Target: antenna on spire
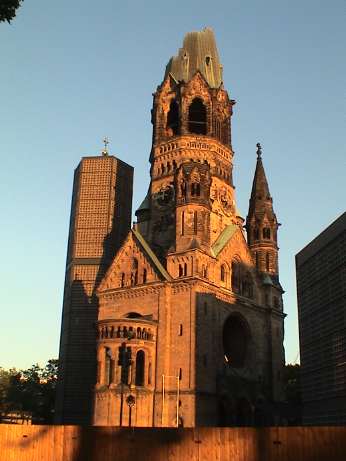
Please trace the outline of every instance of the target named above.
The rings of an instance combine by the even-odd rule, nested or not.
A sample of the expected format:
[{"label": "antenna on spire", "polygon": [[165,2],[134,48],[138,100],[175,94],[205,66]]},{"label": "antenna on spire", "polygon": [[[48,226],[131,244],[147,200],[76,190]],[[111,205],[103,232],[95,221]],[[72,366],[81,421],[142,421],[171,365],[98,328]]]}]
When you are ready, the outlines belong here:
[{"label": "antenna on spire", "polygon": [[104,156],[108,156],[109,152],[108,151],[108,146],[109,142],[108,137],[104,137],[103,141],[104,145],[104,149],[102,151],[102,155]]},{"label": "antenna on spire", "polygon": [[262,154],[262,151],[261,144],[259,143],[256,144],[257,149],[256,154],[257,152],[257,158],[260,159]]}]

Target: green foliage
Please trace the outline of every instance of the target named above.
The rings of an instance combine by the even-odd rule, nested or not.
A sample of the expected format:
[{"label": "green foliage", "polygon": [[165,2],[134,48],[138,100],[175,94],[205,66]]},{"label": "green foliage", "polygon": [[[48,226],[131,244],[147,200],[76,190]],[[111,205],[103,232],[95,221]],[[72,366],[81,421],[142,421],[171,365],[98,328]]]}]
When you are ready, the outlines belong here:
[{"label": "green foliage", "polygon": [[11,20],[13,20],[16,15],[16,11],[19,7],[21,4],[23,0],[0,0],[0,22],[7,21],[9,24]]},{"label": "green foliage", "polygon": [[53,359],[48,361],[44,368],[40,368],[37,364],[30,367],[29,369],[18,371],[14,369],[6,371],[0,367],[0,411],[5,414],[12,412],[28,412],[32,414],[33,419],[48,423],[52,422],[54,407],[56,382],[57,382],[58,361]]},{"label": "green foliage", "polygon": [[286,398],[289,403],[300,405],[301,401],[300,380],[300,364],[291,365],[293,364],[289,364],[285,366],[284,374],[284,378]]}]

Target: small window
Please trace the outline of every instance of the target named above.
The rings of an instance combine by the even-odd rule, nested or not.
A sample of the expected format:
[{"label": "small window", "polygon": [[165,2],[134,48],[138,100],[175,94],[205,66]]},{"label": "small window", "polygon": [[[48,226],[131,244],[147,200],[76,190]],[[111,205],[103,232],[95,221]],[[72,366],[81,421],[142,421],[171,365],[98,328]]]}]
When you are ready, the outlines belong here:
[{"label": "small window", "polygon": [[209,66],[211,61],[211,57],[210,56],[206,56],[205,61],[207,66]]},{"label": "small window", "polygon": [[233,261],[232,266],[232,291],[236,293],[239,293],[240,287],[240,272],[239,263],[235,261]]},{"label": "small window", "polygon": [[143,284],[146,283],[147,279],[147,269],[144,268],[143,271]]},{"label": "small window", "polygon": [[278,309],[279,309],[280,306],[279,299],[277,296],[274,296],[273,303],[275,308]]},{"label": "small window", "polygon": [[181,323],[179,326],[179,330],[178,335],[181,336],[183,335],[183,326]]},{"label": "small window", "polygon": [[136,357],[136,366],[135,385],[138,386],[144,386],[144,380],[145,360],[145,355],[144,351],[141,350],[137,352]]},{"label": "small window", "polygon": [[226,281],[225,268],[223,264],[221,267],[221,272],[220,277],[222,282],[225,282]]},{"label": "small window", "polygon": [[182,368],[179,368],[179,372],[178,376],[180,381],[182,380]]},{"label": "small window", "polygon": [[148,384],[150,385],[152,384],[152,380],[151,376],[152,372],[152,365],[150,361],[148,369]]},{"label": "small window", "polygon": [[111,352],[110,348],[106,347],[105,350],[105,384],[108,385],[113,381],[113,374],[114,366],[114,362],[112,359]]},{"label": "small window", "polygon": [[271,237],[271,233],[270,228],[263,228],[263,238],[266,239],[270,239]]},{"label": "small window", "polygon": [[270,270],[270,254],[268,253],[266,253],[266,271],[269,272]]},{"label": "small window", "polygon": [[187,263],[184,263],[184,276],[187,276]]},{"label": "small window", "polygon": [[179,277],[182,277],[183,275],[183,268],[181,264],[179,264]]}]

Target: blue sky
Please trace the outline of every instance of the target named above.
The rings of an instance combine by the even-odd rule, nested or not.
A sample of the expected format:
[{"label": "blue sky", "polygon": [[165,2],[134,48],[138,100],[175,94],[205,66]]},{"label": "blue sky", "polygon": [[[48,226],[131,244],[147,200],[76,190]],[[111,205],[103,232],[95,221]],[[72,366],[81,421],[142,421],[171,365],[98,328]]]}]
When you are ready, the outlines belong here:
[{"label": "blue sky", "polygon": [[224,71],[224,85],[236,103],[233,119],[234,176],[238,208],[246,216],[256,158],[256,142],[262,143],[264,163],[277,217],[282,224],[279,235],[281,282],[285,290],[286,334],[285,345],[287,362],[297,359],[298,339],[294,255],[345,210],[345,52],[345,1],[294,0],[289,2],[232,0],[215,2],[200,0],[166,2],[63,0],[53,2],[25,0],[12,24],[0,23],[0,152],[1,158],[0,185],[2,225],[0,229],[1,253],[1,311],[0,366],[20,368],[58,356],[58,350],[66,252],[73,172],[82,155],[96,155],[102,148],[102,137],[109,136],[112,153],[135,167],[134,211],[144,196],[149,182],[149,157],[151,138],[150,112],[153,93],[162,80],[166,63],[182,44],[184,33],[210,25],[214,30]]}]

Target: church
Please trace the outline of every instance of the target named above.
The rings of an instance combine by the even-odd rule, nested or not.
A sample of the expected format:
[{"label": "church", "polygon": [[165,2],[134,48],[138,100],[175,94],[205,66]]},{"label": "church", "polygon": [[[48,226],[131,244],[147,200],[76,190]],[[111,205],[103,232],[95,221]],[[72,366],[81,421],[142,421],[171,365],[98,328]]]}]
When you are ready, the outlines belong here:
[{"label": "church", "polygon": [[[246,221],[237,210],[233,176],[233,157],[231,119],[235,103],[223,86],[222,69],[213,31],[207,28],[186,35],[179,51],[167,64],[163,80],[154,94],[152,113],[153,134],[150,158],[150,182],[146,196],[136,212],[137,221],[131,229],[132,168],[104,151],[102,156],[83,158],[76,172],[72,204],[60,350],[61,368],[57,402],[57,421],[74,423],[89,422],[95,425],[161,427],[238,426],[272,423],[270,419],[283,399],[284,334],[283,291],[279,281],[277,232],[279,228],[263,165],[261,145],[257,143],[257,159]],[[102,205],[105,219],[100,218]]]}]

